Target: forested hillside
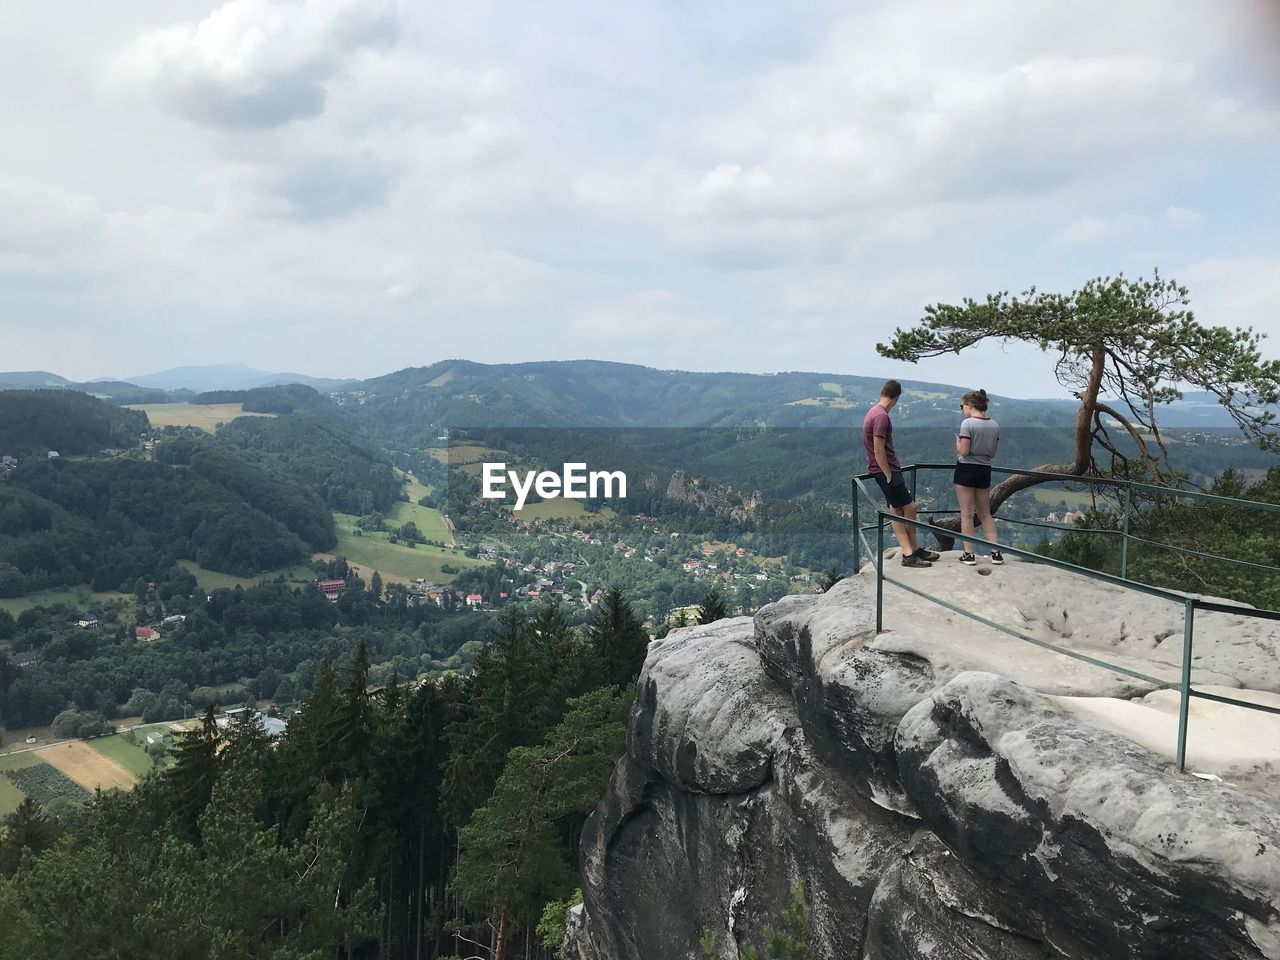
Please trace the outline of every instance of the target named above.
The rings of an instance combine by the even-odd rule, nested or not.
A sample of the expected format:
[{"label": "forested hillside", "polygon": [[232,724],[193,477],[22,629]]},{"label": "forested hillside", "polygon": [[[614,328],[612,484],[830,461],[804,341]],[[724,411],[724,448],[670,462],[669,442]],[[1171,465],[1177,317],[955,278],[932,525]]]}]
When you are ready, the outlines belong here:
[{"label": "forested hillside", "polygon": [[325,401],[321,394],[312,387],[300,384],[287,384],[236,390],[219,390],[202,392],[193,397],[191,402],[197,404],[212,404],[241,403],[246,412],[287,414],[311,406],[323,405]]},{"label": "forested hillside", "polygon": [[[471,674],[406,686],[393,679],[377,690],[371,678],[370,653],[362,641],[342,652],[340,672],[325,658],[315,667],[313,692],[274,747],[250,715],[220,730],[212,712],[177,745],[173,766],[127,794],[104,795],[78,819],[56,821],[31,804],[14,814],[0,848],[0,958],[80,959],[86,943],[109,942],[114,956],[182,959],[213,940],[229,958],[470,956],[473,942],[497,940],[497,956],[507,958],[538,936],[556,941],[577,882],[578,836],[623,747],[623,724],[648,637],[615,592],[587,630],[573,630],[555,608],[504,613]],[[328,604],[321,600],[313,615],[322,618]],[[333,645],[315,655],[340,653]]]},{"label": "forested hillside", "polygon": [[112,406],[86,394],[70,390],[0,390],[0,453],[13,456],[34,452],[42,455],[53,449],[64,455],[96,453],[105,448],[121,448],[136,445],[140,432],[147,430],[148,422],[144,413]]},{"label": "forested hillside", "polygon": [[[561,427],[814,426],[849,426],[878,396],[883,378],[810,373],[751,374],[668,371],[627,364],[588,360],[487,365],[464,361],[443,361],[426,368],[412,368],[367,381],[337,396],[373,428],[400,439],[428,439],[431,426]],[[964,387],[909,381],[897,413],[904,423],[919,426],[951,423]],[[1007,401],[993,395],[992,413],[1016,425],[1049,425],[1069,423],[1069,415],[1056,405],[1035,401]]]},{"label": "forested hillside", "polygon": [[[258,698],[295,702],[313,689],[322,661],[350,658],[359,639],[365,641],[378,678],[413,676],[468,665],[490,617],[470,612],[452,615],[433,604],[409,606],[402,596],[382,605],[353,578],[350,591],[334,604],[313,589],[272,582],[245,589],[214,591],[209,601],[189,571],[176,565],[155,572],[155,585],[138,584],[135,604],[102,610],[98,626],[90,631],[75,626],[83,611],[58,607],[30,610],[13,619],[0,610],[0,641],[11,650],[35,655],[27,666],[17,670],[0,658],[0,717],[9,728],[47,724],[72,705],[110,718],[126,714],[152,721],[179,719],[202,709],[209,698],[229,703]],[[159,613],[186,617],[181,626],[166,627],[160,643],[138,643],[131,630],[136,619],[156,619]]]},{"label": "forested hillside", "polygon": [[90,462],[36,459],[22,465],[0,493],[0,596],[16,596],[48,587],[88,582],[97,590],[129,589],[137,578],[151,576],[177,559],[189,559],[209,569],[246,576],[298,562],[314,550],[333,545],[332,517],[317,497],[274,477],[258,466],[197,448],[186,466],[126,459]]},{"label": "forested hillside", "polygon": [[232,421],[220,431],[219,438],[249,452],[270,469],[291,478],[321,498],[332,510],[359,515],[375,511],[386,512],[401,495],[402,485],[383,453],[335,410],[322,407],[277,418],[242,418]]}]

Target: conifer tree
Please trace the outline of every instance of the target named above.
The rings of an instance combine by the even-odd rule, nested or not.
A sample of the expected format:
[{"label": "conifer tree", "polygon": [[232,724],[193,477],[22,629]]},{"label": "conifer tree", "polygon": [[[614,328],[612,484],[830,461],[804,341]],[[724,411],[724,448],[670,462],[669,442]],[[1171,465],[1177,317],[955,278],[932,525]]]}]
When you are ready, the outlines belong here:
[{"label": "conifer tree", "polygon": [[609,588],[587,629],[587,637],[594,663],[593,675],[598,685],[620,687],[629,692],[633,689],[643,663],[649,640],[649,635],[618,587],[614,586]]},{"label": "conifer tree", "polygon": [[182,836],[190,841],[199,839],[198,820],[209,801],[218,775],[218,753],[223,739],[216,723],[216,706],[210,702],[206,707],[199,726],[178,736],[172,751],[174,762],[166,777],[172,799],[172,807]]},{"label": "conifer tree", "polygon": [[0,836],[0,877],[12,875],[16,871],[25,850],[36,856],[54,844],[58,834],[57,824],[42,811],[38,804],[29,797],[24,797],[16,809],[3,822],[4,829]]},{"label": "conifer tree", "polygon": [[[1190,300],[1187,288],[1156,273],[1151,280],[1101,276],[1066,295],[1032,289],[1012,298],[1006,291],[988,295],[982,302],[967,297],[958,304],[929,304],[916,327],[896,330],[888,344],[876,344],[881,356],[912,362],[955,353],[989,341],[1030,343],[1052,356],[1056,379],[1078,401],[1073,448],[1067,460],[1038,466],[1037,471],[1077,475],[1145,476],[1155,483],[1172,483],[1181,478],[1170,462],[1159,419],[1162,406],[1181,397],[1187,385],[1211,393],[1244,434],[1265,449],[1280,451],[1280,433],[1272,407],[1280,401],[1280,360],[1263,358],[1260,347],[1263,335],[1250,329],[1203,326],[1188,307]],[[1009,476],[991,490],[990,501],[993,512],[1012,494],[1044,481],[1033,476]],[[1122,445],[1112,433],[1118,426],[1129,446]],[[958,530],[958,519],[950,518],[943,525]]]},{"label": "conifer tree", "polygon": [[701,624],[708,624],[728,616],[728,609],[717,588],[711,588],[703,602],[698,609],[696,623]]}]

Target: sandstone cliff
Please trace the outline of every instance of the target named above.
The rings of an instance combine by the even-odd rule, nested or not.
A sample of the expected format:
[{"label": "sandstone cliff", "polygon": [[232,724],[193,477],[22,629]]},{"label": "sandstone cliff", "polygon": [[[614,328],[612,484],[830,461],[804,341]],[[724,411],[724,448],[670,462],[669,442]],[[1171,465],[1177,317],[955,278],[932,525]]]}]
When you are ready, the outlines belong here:
[{"label": "sandstone cliff", "polygon": [[[1032,958],[1280,958],[1280,812],[1276,804],[1280,722],[1275,716],[1195,701],[1187,773],[1172,765],[1177,695],[1022,642],[886,585],[886,633],[874,636],[874,576],[863,572],[820,596],[790,596],[750,617],[679,630],[650,647],[628,733],[628,749],[584,835],[584,906],[572,921],[564,955],[575,960],[677,960],[695,957],[702,932],[712,930],[727,958],[777,916],[794,884],[803,880],[813,907],[812,950],[822,960],[1028,960]],[[1180,607],[1024,562],[975,570],[945,561],[931,570],[903,572],[923,589],[964,601],[992,620],[1174,680],[1182,650]],[[1220,614],[1198,619],[1194,682],[1280,706],[1280,634],[1267,622]]]}]

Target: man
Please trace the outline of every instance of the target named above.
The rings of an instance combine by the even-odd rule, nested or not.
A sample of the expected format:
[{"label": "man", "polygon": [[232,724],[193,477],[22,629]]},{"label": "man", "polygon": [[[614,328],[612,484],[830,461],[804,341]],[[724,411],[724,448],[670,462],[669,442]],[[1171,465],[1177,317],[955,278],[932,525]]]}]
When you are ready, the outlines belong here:
[{"label": "man", "polygon": [[[895,380],[887,380],[881,391],[879,401],[869,410],[864,419],[862,434],[869,470],[880,487],[892,514],[913,520],[918,516],[914,498],[905,483],[892,441],[892,425],[889,412],[897,403],[902,391],[901,384]],[[926,568],[932,566],[932,561],[940,559],[940,554],[918,547],[916,527],[893,520],[891,526],[901,549],[902,564],[907,567]]]}]

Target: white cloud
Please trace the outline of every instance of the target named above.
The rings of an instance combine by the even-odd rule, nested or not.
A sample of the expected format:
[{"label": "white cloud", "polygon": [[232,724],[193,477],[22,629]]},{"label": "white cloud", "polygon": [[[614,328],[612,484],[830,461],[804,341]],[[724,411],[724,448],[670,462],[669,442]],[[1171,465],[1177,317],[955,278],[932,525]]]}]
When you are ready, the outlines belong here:
[{"label": "white cloud", "polygon": [[[341,374],[366,374],[459,352],[485,361],[593,355],[670,367],[836,369],[966,381],[976,375],[971,355],[901,369],[875,356],[874,342],[919,318],[923,305],[1001,289],[1071,289],[1091,275],[1162,268],[1188,283],[1205,320],[1270,324],[1279,202],[1268,178],[1280,159],[1276,99],[1250,49],[1261,33],[1219,4],[1141,0],[1050,5],[1008,0],[899,0],[778,10],[714,2],[619,12],[582,0],[545,6],[408,4],[401,0],[141,0],[125,7],[47,0],[0,14],[0,86],[24,93],[0,118],[0,319],[12,362],[88,376],[136,370],[143,350],[161,365],[220,357]],[[992,351],[983,356],[982,385],[1044,394],[1045,364]],[[93,89],[105,62],[115,80],[161,110]],[[335,352],[357,324],[359,350]],[[58,338],[37,325],[92,334]]]},{"label": "white cloud", "polygon": [[1063,246],[1086,246],[1097,242],[1140,232],[1150,226],[1150,220],[1146,216],[1122,213],[1108,217],[1089,215],[1081,216],[1074,219],[1053,237],[1053,243]]},{"label": "white cloud", "polygon": [[176,116],[201,125],[220,128],[270,128],[323,112],[329,82],[346,67],[350,58],[361,49],[385,47],[397,39],[400,28],[397,9],[382,0],[228,0],[200,21],[178,24],[143,33],[113,61],[114,77],[135,87]]},{"label": "white cloud", "polygon": [[1271,256],[1219,257],[1193,263],[1181,269],[1176,276],[1189,287],[1193,309],[1201,323],[1234,327],[1251,327],[1268,335],[1267,356],[1280,356],[1280,312],[1276,309],[1280,301],[1280,250]]},{"label": "white cloud", "polygon": [[1187,228],[1196,226],[1204,222],[1205,218],[1202,214],[1186,208],[1172,205],[1166,208],[1164,216],[1166,221],[1171,225],[1178,228]]},{"label": "white cloud", "polygon": [[[1053,196],[1066,211],[1086,196],[1108,192],[1111,183],[1167,165],[1170,145],[1221,145],[1275,133],[1278,119],[1274,105],[1233,97],[1212,81],[1213,62],[1195,57],[1197,16],[1137,33],[1124,33],[1137,17],[1133,9],[1100,4],[1075,5],[1073,18],[1058,9],[1000,0],[966,7],[964,18],[942,15],[938,4],[916,0],[846,17],[810,61],[776,67],[744,85],[736,103],[675,126],[662,144],[667,163],[652,162],[645,179],[637,180],[633,168],[618,173],[611,187],[598,174],[588,185],[591,200],[663,218],[677,242],[711,262],[757,266],[856,254],[848,238],[875,235],[904,207],[929,208],[1022,200],[1033,215]],[[1142,227],[1142,218],[1098,217],[1072,210],[1076,221],[1057,240],[1077,244]],[[1162,8],[1145,2],[1139,6],[1159,22]]]},{"label": "white cloud", "polygon": [[619,342],[676,341],[686,344],[723,333],[728,326],[724,318],[700,315],[686,308],[678,294],[667,290],[648,290],[591,305],[572,321],[569,329],[588,349],[584,355],[593,355],[592,350],[608,350]]}]

